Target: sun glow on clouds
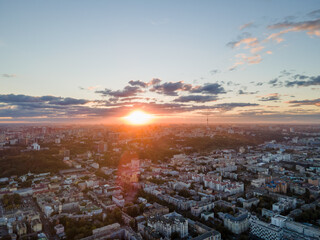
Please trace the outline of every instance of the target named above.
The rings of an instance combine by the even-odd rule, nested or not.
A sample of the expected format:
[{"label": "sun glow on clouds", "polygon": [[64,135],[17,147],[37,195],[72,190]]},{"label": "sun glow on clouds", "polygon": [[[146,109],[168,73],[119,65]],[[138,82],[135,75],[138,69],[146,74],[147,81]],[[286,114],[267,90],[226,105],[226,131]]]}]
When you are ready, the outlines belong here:
[{"label": "sun glow on clouds", "polygon": [[141,125],[149,123],[154,117],[153,115],[149,114],[139,110],[136,110],[132,112],[127,116],[123,118],[130,124],[137,125]]}]

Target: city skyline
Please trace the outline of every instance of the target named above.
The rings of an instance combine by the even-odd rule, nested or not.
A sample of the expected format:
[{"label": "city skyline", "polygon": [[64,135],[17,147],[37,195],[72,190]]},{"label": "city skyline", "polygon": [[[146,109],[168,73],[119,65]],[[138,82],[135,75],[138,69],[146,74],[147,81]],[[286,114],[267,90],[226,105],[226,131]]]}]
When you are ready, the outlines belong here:
[{"label": "city skyline", "polygon": [[50,123],[67,122],[92,123],[117,123],[132,111],[140,110],[153,115],[155,123],[206,123],[206,115],[210,116],[210,123],[318,123],[320,118],[320,78],[318,57],[320,53],[320,2],[309,0],[305,1],[199,1],[161,1],[156,2],[142,1],[67,1],[50,2],[24,1],[10,2],[0,1],[0,111],[0,123],[17,123],[40,122]]}]

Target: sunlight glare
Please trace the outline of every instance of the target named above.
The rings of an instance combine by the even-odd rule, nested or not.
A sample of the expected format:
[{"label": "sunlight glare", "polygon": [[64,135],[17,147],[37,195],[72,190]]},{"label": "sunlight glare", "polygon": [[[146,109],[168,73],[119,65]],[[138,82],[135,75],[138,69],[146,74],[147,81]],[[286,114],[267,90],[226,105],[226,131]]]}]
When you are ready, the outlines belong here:
[{"label": "sunlight glare", "polygon": [[126,121],[130,123],[130,124],[139,125],[146,124],[154,117],[150,114],[148,114],[142,111],[138,110],[136,110],[129,114],[128,116],[124,117]]}]

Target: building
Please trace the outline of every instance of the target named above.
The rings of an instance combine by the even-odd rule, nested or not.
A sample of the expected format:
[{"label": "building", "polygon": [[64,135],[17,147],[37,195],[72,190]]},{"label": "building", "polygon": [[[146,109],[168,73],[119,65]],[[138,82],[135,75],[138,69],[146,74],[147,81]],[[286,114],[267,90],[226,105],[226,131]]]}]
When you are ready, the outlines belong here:
[{"label": "building", "polygon": [[112,200],[116,205],[120,207],[124,207],[125,201],[122,195],[114,195],[113,197],[112,195]]},{"label": "building", "polygon": [[266,188],[269,192],[280,193],[287,193],[287,183],[285,181],[281,181],[279,180],[277,181],[271,181],[270,183],[266,184]]},{"label": "building", "polygon": [[212,212],[204,212],[202,213],[201,214],[201,218],[202,218],[206,221],[208,221],[209,217],[210,218],[214,219],[214,213]]},{"label": "building", "polygon": [[288,240],[296,239],[303,240],[313,240],[320,239],[320,230],[303,224],[292,221],[290,218],[280,215],[276,215],[271,218],[271,223],[267,223],[260,220],[257,217],[253,216],[250,219],[250,235],[256,238],[267,240],[277,240],[281,239]]},{"label": "building", "polygon": [[239,213],[235,214],[235,216],[232,215],[227,213],[223,215],[224,226],[229,229],[229,230],[235,234],[240,234],[245,231],[249,228],[249,217],[248,212],[245,211],[245,212],[240,211]]},{"label": "building", "polygon": [[283,233],[282,229],[281,228],[276,226],[269,223],[264,222],[259,220],[256,216],[251,216],[250,221],[250,235],[257,238],[265,240],[278,240],[282,239]]},{"label": "building", "polygon": [[258,188],[265,184],[265,179],[264,178],[260,178],[258,179],[254,179],[251,181],[251,185]]},{"label": "building", "polygon": [[146,219],[147,218],[151,216],[158,215],[168,214],[169,212],[169,208],[165,206],[163,206],[155,202],[155,204],[154,202],[150,208],[146,211],[144,211],[143,215]]},{"label": "building", "polygon": [[27,227],[25,223],[19,222],[16,227],[17,233],[19,236],[23,235],[27,233]]},{"label": "building", "polygon": [[200,203],[192,207],[191,208],[191,214],[198,217],[199,216],[200,216],[202,212],[206,212],[212,210],[214,207],[214,203],[210,202],[204,202]]},{"label": "building", "polygon": [[259,201],[259,199],[257,198],[253,198],[243,201],[243,208],[248,209],[250,209],[253,205],[256,206],[258,205]]},{"label": "building", "polygon": [[108,144],[106,142],[100,141],[101,142],[97,142],[95,148],[96,146],[96,149],[98,153],[102,153],[107,152],[108,148]]},{"label": "building", "polygon": [[32,230],[35,232],[41,232],[42,230],[42,224],[40,220],[41,219],[34,219],[33,221],[32,219],[31,226]]},{"label": "building", "polygon": [[217,231],[199,222],[195,222],[189,219],[188,222],[189,225],[196,230],[199,235],[200,233],[200,235],[194,238],[191,239],[193,240],[221,240],[221,236],[220,232]]},{"label": "building", "polygon": [[57,235],[59,235],[63,233],[64,233],[64,226],[61,224],[59,224],[54,227],[54,228]]},{"label": "building", "polygon": [[38,151],[40,150],[40,145],[37,143],[33,143],[31,146],[32,151],[33,150]]},{"label": "building", "polygon": [[183,238],[188,236],[188,221],[179,214],[175,213],[177,212],[173,212],[160,217],[159,215],[149,218],[147,222],[147,226],[153,229],[158,232],[162,235],[167,238],[170,238],[172,234],[176,232],[177,233],[179,234],[180,238]]},{"label": "building", "polygon": [[286,210],[295,208],[296,206],[296,199],[294,198],[280,198],[280,200],[272,205],[272,211],[279,213],[280,213]]}]

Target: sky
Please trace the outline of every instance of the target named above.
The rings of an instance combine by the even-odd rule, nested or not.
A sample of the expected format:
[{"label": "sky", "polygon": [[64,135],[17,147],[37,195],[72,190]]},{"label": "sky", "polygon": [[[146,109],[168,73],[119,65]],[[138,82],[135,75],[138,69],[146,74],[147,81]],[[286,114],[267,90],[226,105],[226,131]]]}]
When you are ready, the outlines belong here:
[{"label": "sky", "polygon": [[212,0],[138,1],[87,1],[8,1],[0,0],[0,123],[15,122],[49,122],[113,123],[137,109],[153,114],[159,122],[205,123],[207,114],[211,123],[320,123],[320,0],[236,0],[218,1]]}]

